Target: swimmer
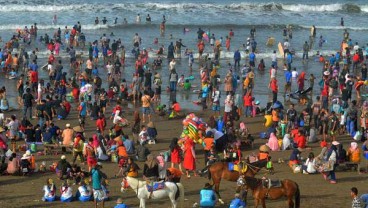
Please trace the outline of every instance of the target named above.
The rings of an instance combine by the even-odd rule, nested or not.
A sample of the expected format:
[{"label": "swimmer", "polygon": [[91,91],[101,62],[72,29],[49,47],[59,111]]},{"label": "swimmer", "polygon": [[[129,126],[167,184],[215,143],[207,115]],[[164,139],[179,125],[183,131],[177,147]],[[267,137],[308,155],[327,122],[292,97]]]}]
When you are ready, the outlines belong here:
[{"label": "swimmer", "polygon": [[107,21],[106,16],[105,18],[104,16],[102,21],[104,25],[108,22]]},{"label": "swimmer", "polygon": [[128,22],[126,18],[123,19],[123,24],[128,24]]},{"label": "swimmer", "polygon": [[157,36],[154,40],[153,44],[157,45],[159,42]]},{"label": "swimmer", "polygon": [[141,19],[140,14],[137,14],[136,21],[136,23],[140,23],[141,21]]},{"label": "swimmer", "polygon": [[52,23],[55,25],[57,24],[57,17],[56,13],[53,17]]},{"label": "swimmer", "polygon": [[117,23],[118,17],[116,17],[114,21],[115,26]]},{"label": "swimmer", "polygon": [[97,16],[95,20],[95,25],[98,25],[99,24],[99,20]]}]

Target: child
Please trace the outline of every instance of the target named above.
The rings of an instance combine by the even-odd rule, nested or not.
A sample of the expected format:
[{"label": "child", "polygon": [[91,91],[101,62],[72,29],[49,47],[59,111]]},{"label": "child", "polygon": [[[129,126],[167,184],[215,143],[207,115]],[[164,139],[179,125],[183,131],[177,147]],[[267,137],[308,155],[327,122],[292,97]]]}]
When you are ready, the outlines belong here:
[{"label": "child", "polygon": [[113,208],[130,208],[128,206],[123,203],[123,199],[122,198],[118,198],[116,203],[118,204]]},{"label": "child", "polygon": [[56,187],[53,182],[53,180],[49,178],[48,180],[47,178],[46,184],[43,189],[45,193],[44,194],[44,198],[43,196],[42,201],[47,202],[52,202],[56,200]]},{"label": "child", "polygon": [[62,187],[60,189],[61,196],[60,198],[61,202],[71,202],[73,199],[73,194],[72,187],[69,187],[67,183],[68,182],[63,182]]},{"label": "child", "polygon": [[84,202],[90,201],[92,197],[92,191],[90,186],[86,184],[86,182],[85,181],[81,181],[81,183],[79,187],[78,188],[76,195],[76,197],[79,201]]},{"label": "child", "polygon": [[152,121],[147,124],[148,129],[147,127],[147,132],[149,140],[148,143],[150,144],[154,144],[156,143],[157,131],[155,127],[153,122]]},{"label": "child", "polygon": [[159,116],[165,116],[166,114],[167,108],[166,110],[166,105],[162,104],[161,104],[157,106],[156,109],[157,112]]},{"label": "child", "polygon": [[29,158],[26,153],[25,155],[24,153],[23,157],[22,157],[20,162],[21,170],[23,174],[23,176],[28,175],[30,171],[30,168],[31,164],[29,160]]},{"label": "child", "polygon": [[181,107],[179,103],[175,101],[174,100],[171,107],[172,111],[169,117],[170,118],[174,118],[178,116],[179,114],[180,116]]},{"label": "child", "polygon": [[140,141],[139,141],[141,145],[145,143],[146,143],[149,138],[148,137],[147,129],[145,125],[142,125],[141,128],[141,132],[139,133],[139,137]]}]

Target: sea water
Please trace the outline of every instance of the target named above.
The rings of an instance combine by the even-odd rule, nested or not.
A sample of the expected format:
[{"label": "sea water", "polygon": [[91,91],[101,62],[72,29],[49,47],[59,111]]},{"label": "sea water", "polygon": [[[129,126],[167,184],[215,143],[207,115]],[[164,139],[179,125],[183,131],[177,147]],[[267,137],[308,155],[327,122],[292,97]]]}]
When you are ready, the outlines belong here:
[{"label": "sea water", "polygon": [[[249,31],[252,27],[256,27],[257,55],[257,61],[264,57],[266,64],[266,71],[270,65],[270,58],[273,50],[277,50],[277,43],[283,41],[282,30],[287,26],[291,26],[293,33],[293,39],[289,41],[296,54],[293,65],[299,72],[305,70],[307,74],[314,73],[317,77],[315,84],[315,92],[319,93],[318,83],[322,66],[314,60],[313,55],[318,50],[324,55],[329,55],[339,50],[343,32],[347,28],[354,43],[358,42],[360,46],[365,46],[368,42],[366,35],[368,31],[368,2],[363,0],[309,1],[291,0],[260,1],[222,0],[198,0],[176,1],[168,0],[154,1],[138,0],[132,1],[112,0],[106,1],[93,0],[0,0],[0,35],[5,42],[18,30],[36,23],[39,30],[38,36],[49,34],[51,38],[53,34],[59,27],[63,30],[65,26],[71,27],[79,21],[87,38],[87,42],[92,42],[99,39],[105,33],[111,40],[121,38],[127,52],[127,65],[123,72],[123,76],[129,81],[134,70],[134,61],[130,52],[133,48],[132,40],[134,33],[138,33],[142,38],[142,47],[156,51],[160,45],[168,46],[170,42],[174,42],[180,38],[186,46],[196,52],[197,31],[199,27],[209,34],[214,34],[217,39],[228,35],[230,28],[234,31],[235,35],[232,39],[230,53],[223,50],[220,73],[222,79],[227,72],[227,63],[232,63],[233,51],[242,47],[249,35]],[[311,25],[316,25],[317,35],[315,40],[318,44],[318,37],[322,35],[326,41],[321,49],[315,44],[309,55],[311,59],[307,62],[301,62],[302,47],[304,42],[309,40]],[[264,103],[268,101],[269,90],[268,85],[269,77],[268,72],[262,72],[255,70],[256,80],[255,97]],[[45,46],[37,40],[25,47],[29,52],[38,46],[39,66],[44,65],[50,52],[46,50]],[[191,101],[196,100],[198,96],[193,93],[177,93],[176,98],[186,109],[197,108]],[[15,89],[15,80],[7,80],[2,77],[0,79],[8,89],[9,99],[11,103],[15,102],[16,94]],[[183,57],[178,62],[177,67],[179,75],[189,76],[187,57]],[[163,92],[163,98],[167,98],[164,91],[168,83],[164,81],[168,78],[167,60],[160,72],[164,79]],[[166,18],[166,32],[164,36],[160,36],[159,26],[163,19],[164,14]],[[284,85],[283,71],[279,71],[278,76],[281,93]],[[266,46],[267,37],[274,37],[276,44],[270,48]],[[145,20],[147,13],[151,16],[152,22],[148,24]],[[141,15],[142,20],[139,24],[135,22],[137,14]],[[345,27],[340,26],[340,17],[344,17]],[[68,64],[64,60],[64,71],[69,72]],[[60,56],[64,58],[69,57],[67,53],[62,51]],[[101,23],[95,26],[94,21],[97,16]],[[40,76],[46,78],[48,73],[40,71]],[[154,37],[159,39],[159,45],[153,44]],[[207,42],[205,53],[212,51]],[[108,21],[106,25],[101,24],[104,16]],[[197,73],[199,66],[195,64],[193,73]],[[199,79],[195,79],[192,84],[199,85]],[[57,15],[57,22],[53,23],[53,15]],[[243,51],[242,64],[247,56]],[[79,53],[88,53],[78,48]],[[150,57],[156,57],[155,53],[150,53]],[[128,24],[122,23],[125,17]],[[105,76],[101,65],[100,72]],[[117,16],[117,25],[113,22]],[[190,31],[184,33],[184,28]],[[110,36],[111,32],[116,36]]]}]

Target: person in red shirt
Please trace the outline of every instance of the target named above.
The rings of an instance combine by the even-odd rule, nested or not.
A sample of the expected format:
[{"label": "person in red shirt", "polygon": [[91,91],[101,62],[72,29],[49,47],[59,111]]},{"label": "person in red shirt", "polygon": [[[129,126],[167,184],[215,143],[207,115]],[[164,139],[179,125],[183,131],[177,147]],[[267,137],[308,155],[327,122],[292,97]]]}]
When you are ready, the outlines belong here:
[{"label": "person in red shirt", "polygon": [[233,37],[234,35],[234,33],[232,29],[230,29],[229,34],[230,37]]},{"label": "person in red shirt", "polygon": [[356,52],[353,57],[353,69],[356,69],[357,68],[360,61],[360,58],[358,52]]},{"label": "person in red shirt", "polygon": [[99,130],[102,135],[104,135],[104,134],[106,123],[105,119],[102,114],[96,121],[96,126],[98,130]]},{"label": "person in red shirt", "polygon": [[199,57],[201,57],[203,53],[205,46],[204,42],[202,39],[197,45],[198,49]]},{"label": "person in red shirt", "polygon": [[277,79],[275,78],[271,78],[269,85],[270,90],[271,89],[273,96],[273,103],[275,103],[277,101],[278,87]]},{"label": "person in red shirt", "polygon": [[296,145],[296,146],[299,150],[301,149],[305,149],[306,147],[306,138],[304,134],[304,130],[303,129],[299,129],[298,133],[294,138],[294,142]]},{"label": "person in red shirt", "polygon": [[35,92],[37,91],[38,85],[38,72],[36,71],[32,71],[30,68],[29,74],[30,72],[29,77],[30,75],[30,81],[32,85],[31,84],[32,88],[32,91]]},{"label": "person in red shirt", "polygon": [[243,98],[244,106],[245,107],[244,112],[246,117],[251,117],[252,111],[252,98],[251,91],[248,91],[244,96]]},{"label": "person in red shirt", "polygon": [[53,64],[55,60],[55,57],[53,53],[51,53],[48,59],[48,62],[51,64]]},{"label": "person in red shirt", "polygon": [[68,114],[69,114],[71,109],[71,105],[65,98],[63,101],[63,106],[64,106],[67,113]]}]

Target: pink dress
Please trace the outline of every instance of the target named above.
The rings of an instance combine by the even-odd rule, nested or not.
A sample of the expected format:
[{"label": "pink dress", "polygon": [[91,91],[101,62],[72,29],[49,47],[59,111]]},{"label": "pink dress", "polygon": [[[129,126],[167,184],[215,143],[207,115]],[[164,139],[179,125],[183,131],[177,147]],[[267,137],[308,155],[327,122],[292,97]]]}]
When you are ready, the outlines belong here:
[{"label": "pink dress", "polygon": [[60,45],[57,41],[55,44],[55,50],[54,48],[55,52],[55,55],[59,55],[60,49]]},{"label": "pink dress", "polygon": [[272,151],[279,151],[279,146],[277,138],[274,133],[271,133],[270,137],[267,144]]}]

